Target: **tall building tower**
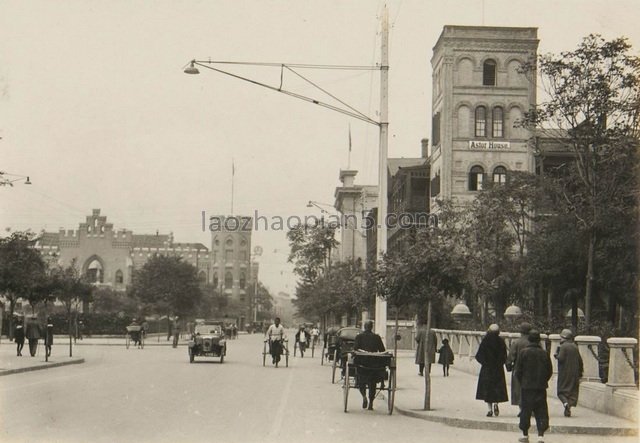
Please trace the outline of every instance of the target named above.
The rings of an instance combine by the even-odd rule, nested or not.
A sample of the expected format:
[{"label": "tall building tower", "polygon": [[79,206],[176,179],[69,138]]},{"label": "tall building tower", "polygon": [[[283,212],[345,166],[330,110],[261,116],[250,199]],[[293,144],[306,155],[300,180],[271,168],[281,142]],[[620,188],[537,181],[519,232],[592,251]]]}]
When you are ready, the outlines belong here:
[{"label": "tall building tower", "polygon": [[435,199],[454,199],[462,203],[469,201],[488,181],[501,183],[507,180],[507,170],[534,172],[534,160],[528,141],[531,135],[526,129],[513,127],[536,102],[536,79],[527,77],[519,72],[521,64],[535,59],[538,45],[537,28],[486,27],[468,26],[445,26],[433,50],[432,146],[430,160],[430,186],[431,208],[435,207]]},{"label": "tall building tower", "polygon": [[233,300],[247,307],[246,319],[249,319],[249,301],[247,295],[248,288],[251,283],[251,267],[250,263],[251,251],[252,218],[241,216],[215,216],[210,218],[209,225],[212,234],[211,257],[210,261],[211,271],[211,283],[221,292],[227,295]]}]

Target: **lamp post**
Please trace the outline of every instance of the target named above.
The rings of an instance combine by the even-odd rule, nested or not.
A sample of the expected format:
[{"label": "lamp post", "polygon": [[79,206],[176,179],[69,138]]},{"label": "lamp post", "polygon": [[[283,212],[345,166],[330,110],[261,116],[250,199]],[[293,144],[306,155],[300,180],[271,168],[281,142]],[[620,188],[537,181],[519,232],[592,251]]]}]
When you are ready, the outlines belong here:
[{"label": "lamp post", "polygon": [[[387,208],[387,163],[388,141],[388,72],[389,68],[388,45],[388,12],[386,4],[382,12],[381,27],[381,64],[375,67],[355,66],[331,66],[273,63],[262,63],[207,61],[191,60],[183,72],[187,74],[196,75],[200,73],[198,67],[202,67],[302,100],[333,110],[374,125],[379,128],[378,207],[377,245],[376,249],[378,262],[383,258],[387,248],[387,232],[386,228]],[[290,91],[283,89],[283,74],[285,69],[295,74],[327,94],[328,92],[318,87],[293,69],[300,69],[304,68],[365,70],[380,70],[380,116],[379,121],[374,120],[333,96],[343,107],[334,105]],[[256,65],[277,67],[281,68],[281,81],[279,87],[270,85],[228,72],[213,66],[221,64],[235,64]],[[386,342],[387,302],[380,297],[376,297],[375,310],[375,330]]]}]

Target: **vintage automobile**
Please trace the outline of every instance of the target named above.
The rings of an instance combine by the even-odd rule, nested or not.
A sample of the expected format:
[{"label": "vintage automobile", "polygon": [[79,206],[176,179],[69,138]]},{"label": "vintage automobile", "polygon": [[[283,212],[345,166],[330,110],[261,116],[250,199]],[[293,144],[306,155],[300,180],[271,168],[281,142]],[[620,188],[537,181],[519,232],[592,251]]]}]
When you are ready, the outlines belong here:
[{"label": "vintage automobile", "polygon": [[196,356],[216,357],[220,357],[220,363],[224,363],[224,358],[226,354],[226,341],[224,337],[224,323],[220,321],[200,321],[195,326],[190,340],[188,345],[189,360],[192,364]]}]

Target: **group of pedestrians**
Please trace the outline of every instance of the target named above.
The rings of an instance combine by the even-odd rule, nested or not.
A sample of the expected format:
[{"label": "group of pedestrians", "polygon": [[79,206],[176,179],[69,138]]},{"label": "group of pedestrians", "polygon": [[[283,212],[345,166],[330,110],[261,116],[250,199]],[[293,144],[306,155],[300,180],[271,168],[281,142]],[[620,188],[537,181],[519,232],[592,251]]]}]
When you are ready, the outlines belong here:
[{"label": "group of pedestrians", "polygon": [[437,349],[437,338],[434,331],[430,329],[428,337],[426,328],[420,328],[417,333],[415,339],[417,344],[415,362],[419,368],[418,376],[424,376],[425,367],[430,375],[431,371],[431,364],[435,362],[435,353],[439,354],[437,363],[442,365],[443,375],[445,377],[449,376],[449,368],[454,362],[454,354],[450,346],[447,338],[443,339],[441,348]]},{"label": "group of pedestrians", "polygon": [[51,351],[53,342],[53,324],[50,317],[47,318],[46,326],[42,327],[35,316],[28,319],[28,320],[25,326],[21,319],[16,320],[13,337],[16,344],[16,348],[17,356],[22,356],[22,352],[26,338],[28,342],[30,355],[32,357],[36,356],[39,339],[43,338],[47,357],[51,355]]},{"label": "group of pedestrians", "polygon": [[[513,342],[508,352],[505,342],[500,336],[500,330],[498,324],[492,324],[480,344],[475,356],[476,361],[481,365],[476,394],[476,399],[484,401],[488,407],[487,416],[499,416],[499,403],[508,401],[504,368],[512,372],[511,391],[511,404],[520,406],[519,419],[519,427],[523,434],[519,441],[528,443],[531,415],[535,417],[539,443],[544,442],[544,433],[549,427],[549,418],[546,391],[553,372],[551,357],[541,345],[540,333],[525,322],[520,327],[521,337]],[[565,417],[571,417],[571,408],[577,405],[580,378],[583,372],[583,363],[573,337],[571,330],[565,328],[561,333],[560,345],[554,356],[558,361],[557,395],[563,404]]]}]

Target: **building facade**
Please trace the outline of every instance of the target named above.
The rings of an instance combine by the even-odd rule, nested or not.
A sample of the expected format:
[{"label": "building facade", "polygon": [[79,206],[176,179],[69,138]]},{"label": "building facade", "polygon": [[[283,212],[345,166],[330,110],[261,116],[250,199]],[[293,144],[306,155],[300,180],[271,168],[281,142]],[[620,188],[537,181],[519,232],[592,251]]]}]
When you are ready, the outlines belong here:
[{"label": "building facade", "polygon": [[472,200],[475,194],[488,181],[500,183],[505,181],[508,171],[535,172],[533,149],[529,141],[533,134],[525,129],[517,127],[518,122],[530,108],[536,104],[536,78],[530,78],[519,72],[521,65],[535,59],[538,47],[537,28],[486,27],[468,26],[445,26],[433,50],[432,143],[430,161],[431,200],[433,205],[436,199],[452,199],[464,203]]}]

